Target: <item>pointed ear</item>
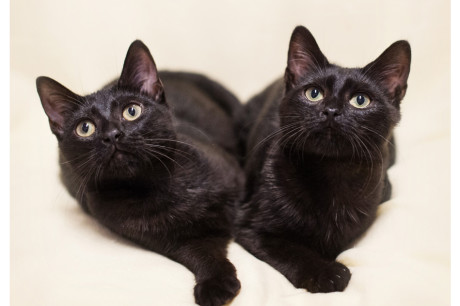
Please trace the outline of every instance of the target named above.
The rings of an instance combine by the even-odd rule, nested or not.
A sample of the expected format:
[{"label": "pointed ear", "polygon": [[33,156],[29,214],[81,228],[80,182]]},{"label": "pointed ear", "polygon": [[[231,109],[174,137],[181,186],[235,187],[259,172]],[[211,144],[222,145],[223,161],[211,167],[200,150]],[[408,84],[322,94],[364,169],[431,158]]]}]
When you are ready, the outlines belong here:
[{"label": "pointed ear", "polygon": [[123,69],[117,85],[121,88],[126,88],[143,93],[152,98],[158,102],[164,102],[164,91],[163,86],[159,78],[157,69],[154,61],[148,49],[140,40],[135,40],[130,46],[125,59]]},{"label": "pointed ear", "polygon": [[409,43],[406,41],[397,41],[389,47],[374,61],[363,68],[364,73],[379,82],[391,96],[394,105],[398,105],[405,95],[407,87],[407,81],[410,70],[411,56],[411,49]]},{"label": "pointed ear", "polygon": [[82,97],[72,92],[59,83],[50,78],[41,76],[37,78],[36,83],[38,93],[43,107],[48,117],[51,130],[60,140],[64,132],[63,128],[65,123],[68,118],[84,101]]},{"label": "pointed ear", "polygon": [[288,54],[288,63],[285,74],[285,80],[287,88],[291,88],[299,84],[300,79],[310,73],[315,72],[323,68],[329,64],[326,58],[321,51],[312,34],[303,26],[297,26],[294,30],[291,37]]}]

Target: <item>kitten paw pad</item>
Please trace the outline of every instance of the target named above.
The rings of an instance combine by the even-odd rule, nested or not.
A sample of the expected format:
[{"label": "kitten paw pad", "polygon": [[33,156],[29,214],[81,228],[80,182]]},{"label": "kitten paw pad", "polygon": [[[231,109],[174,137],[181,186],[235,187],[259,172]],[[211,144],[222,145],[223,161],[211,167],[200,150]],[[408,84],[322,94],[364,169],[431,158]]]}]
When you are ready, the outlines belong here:
[{"label": "kitten paw pad", "polygon": [[310,293],[323,293],[339,291],[343,291],[347,286],[351,277],[351,274],[348,268],[337,262],[332,263],[332,264],[322,267],[317,272],[315,275],[311,275],[307,280],[302,283],[300,287],[307,289]]},{"label": "kitten paw pad", "polygon": [[239,280],[235,277],[230,277],[218,277],[210,279],[200,282],[196,285],[194,290],[195,298],[196,303],[202,306],[219,306],[224,305],[232,300],[237,294],[241,287]]}]

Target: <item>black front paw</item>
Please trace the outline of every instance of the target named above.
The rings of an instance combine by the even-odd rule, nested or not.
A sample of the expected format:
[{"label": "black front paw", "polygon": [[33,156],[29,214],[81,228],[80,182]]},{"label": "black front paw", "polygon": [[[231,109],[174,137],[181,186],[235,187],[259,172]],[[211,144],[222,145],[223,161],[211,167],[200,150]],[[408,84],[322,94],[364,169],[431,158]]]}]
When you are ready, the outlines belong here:
[{"label": "black front paw", "polygon": [[336,262],[332,262],[320,267],[318,267],[316,271],[310,274],[306,280],[302,282],[301,287],[306,289],[312,293],[317,293],[321,292],[323,293],[339,291],[343,291],[347,286],[351,277],[351,274],[348,268],[344,265],[340,263]]},{"label": "black front paw", "polygon": [[229,302],[236,296],[238,292],[241,287],[239,280],[234,276],[226,276],[224,277],[216,277],[202,281],[201,281],[196,285],[194,290],[195,300],[196,303],[202,306],[220,306],[225,304]]}]

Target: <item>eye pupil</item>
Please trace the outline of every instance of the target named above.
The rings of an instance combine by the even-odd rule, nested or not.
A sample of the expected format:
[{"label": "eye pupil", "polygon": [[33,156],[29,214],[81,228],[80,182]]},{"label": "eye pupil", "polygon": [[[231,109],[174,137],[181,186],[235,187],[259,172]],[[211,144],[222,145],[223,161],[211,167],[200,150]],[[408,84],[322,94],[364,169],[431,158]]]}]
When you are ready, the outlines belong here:
[{"label": "eye pupil", "polygon": [[359,95],[356,97],[356,101],[359,105],[363,105],[364,104],[366,99],[365,98],[363,95]]},{"label": "eye pupil", "polygon": [[311,92],[311,97],[314,98],[318,97],[319,93],[319,90],[315,88],[316,89],[312,89]]},{"label": "eye pupil", "polygon": [[132,116],[134,117],[136,115],[136,111],[134,107],[129,107],[128,109],[128,113]]},{"label": "eye pupil", "polygon": [[89,129],[90,128],[88,123],[86,122],[83,123],[81,128],[84,133],[88,133]]}]

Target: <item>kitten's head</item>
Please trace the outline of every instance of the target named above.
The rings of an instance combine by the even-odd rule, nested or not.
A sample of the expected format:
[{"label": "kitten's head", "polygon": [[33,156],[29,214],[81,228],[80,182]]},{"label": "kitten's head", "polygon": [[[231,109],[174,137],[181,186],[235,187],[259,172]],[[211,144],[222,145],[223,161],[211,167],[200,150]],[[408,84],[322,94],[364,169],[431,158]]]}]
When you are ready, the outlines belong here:
[{"label": "kitten's head", "polygon": [[170,112],[165,100],[163,86],[159,78],[155,63],[147,47],[140,41],[134,41],[129,48],[118,83],[107,87],[95,93],[85,96],[75,94],[57,82],[47,77],[38,77],[37,82],[37,89],[44,109],[48,117],[51,130],[56,136],[59,143],[61,162],[64,168],[72,172],[72,175],[85,180],[116,180],[131,179],[151,172],[152,168],[162,174],[170,170],[175,136],[172,125]]},{"label": "kitten's head", "polygon": [[285,74],[285,95],[280,107],[280,117],[284,138],[284,145],[290,150],[294,150],[327,156],[350,156],[361,153],[365,154],[378,152],[389,138],[392,130],[400,119],[400,103],[406,93],[411,57],[410,45],[405,41],[397,41],[390,46],[375,60],[363,68],[343,68],[329,63],[319,48],[313,36],[306,28],[298,26],[294,31],[291,38],[288,55],[288,63]]}]

